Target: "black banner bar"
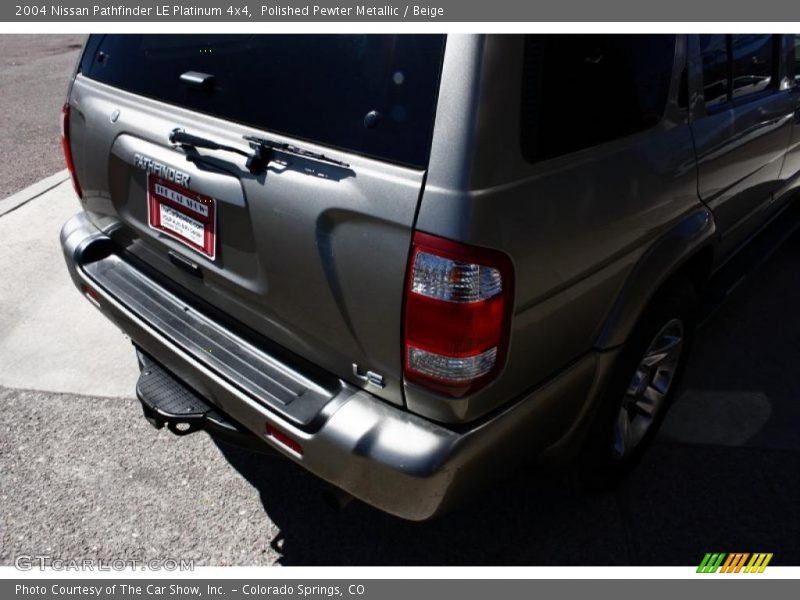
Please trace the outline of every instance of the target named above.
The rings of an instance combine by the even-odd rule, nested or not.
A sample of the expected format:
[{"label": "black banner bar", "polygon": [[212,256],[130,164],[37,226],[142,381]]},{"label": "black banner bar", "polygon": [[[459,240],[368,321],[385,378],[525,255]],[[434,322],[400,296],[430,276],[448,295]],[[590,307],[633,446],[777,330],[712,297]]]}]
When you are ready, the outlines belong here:
[{"label": "black banner bar", "polygon": [[790,598],[796,595],[797,581],[750,576],[724,576],[698,575],[696,579],[652,580],[644,579],[622,580],[605,579],[599,580],[434,580],[414,579],[390,580],[311,579],[307,580],[271,579],[221,580],[164,579],[146,580],[82,580],[72,579],[8,580],[0,581],[0,597],[5,599],[68,600],[112,599],[117,600],[182,600],[186,599],[223,600],[292,600],[296,599],[319,600],[342,598],[346,600],[400,600],[434,598],[457,598],[461,600],[485,600],[493,598],[599,598],[606,597],[663,600],[724,597],[728,600],[759,598]]},{"label": "black banner bar", "polygon": [[639,0],[561,0],[549,2],[529,2],[517,0],[433,0],[417,3],[380,2],[368,3],[341,0],[310,2],[294,0],[279,0],[272,2],[249,2],[245,0],[213,1],[137,0],[110,0],[106,2],[67,0],[52,3],[33,0],[0,4],[0,20],[31,23],[44,22],[361,22],[578,22],[586,21],[603,22],[673,21],[679,22],[785,22],[799,20],[800,4],[789,0],[762,0],[758,2],[746,2],[742,0],[673,0],[658,2],[643,2]]}]

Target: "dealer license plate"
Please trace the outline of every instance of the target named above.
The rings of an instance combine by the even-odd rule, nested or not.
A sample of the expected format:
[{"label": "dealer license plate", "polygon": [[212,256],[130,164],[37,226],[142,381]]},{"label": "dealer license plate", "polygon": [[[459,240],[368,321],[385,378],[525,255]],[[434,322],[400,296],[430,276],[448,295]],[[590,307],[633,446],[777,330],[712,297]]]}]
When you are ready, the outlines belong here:
[{"label": "dealer license plate", "polygon": [[148,217],[150,227],[163,233],[213,260],[215,256],[216,236],[216,204],[214,199],[200,194],[148,173]]}]

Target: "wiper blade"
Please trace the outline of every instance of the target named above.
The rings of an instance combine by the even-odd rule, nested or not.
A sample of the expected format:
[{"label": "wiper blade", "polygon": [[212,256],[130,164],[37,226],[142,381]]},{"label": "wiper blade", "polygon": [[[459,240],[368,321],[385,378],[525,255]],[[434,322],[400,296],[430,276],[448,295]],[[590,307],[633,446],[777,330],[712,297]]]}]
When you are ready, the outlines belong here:
[{"label": "wiper blade", "polygon": [[[349,167],[349,164],[297,146],[254,136],[243,136],[252,148],[252,152],[248,152],[235,147],[222,144],[210,139],[190,134],[179,128],[171,130],[169,137],[170,143],[180,146],[185,149],[195,149],[199,148],[236,153],[247,158],[246,166],[250,173],[256,175],[264,171],[272,157],[273,152],[277,151],[342,167]],[[187,160],[195,160],[198,158],[187,155]]]},{"label": "wiper blade", "polygon": [[251,157],[250,153],[240,149],[215,142],[215,141],[188,133],[179,128],[172,130],[169,136],[170,143],[184,147],[199,148],[227,151],[236,153],[246,157]]},{"label": "wiper blade", "polygon": [[348,163],[331,158],[323,154],[315,152],[290,144],[253,136],[244,136],[244,139],[248,141],[256,149],[273,151],[275,150],[289,154],[334,165],[348,168],[350,165]]},{"label": "wiper blade", "polygon": [[[190,134],[179,128],[172,130],[169,136],[170,143],[180,146],[185,149],[189,148],[193,149],[200,148],[215,150],[226,151],[238,154],[247,158],[246,165],[251,174],[257,174],[265,168],[268,160],[264,160],[263,152],[257,150],[251,153],[232,146],[221,144],[210,139]],[[187,155],[187,160],[196,161],[198,157]]]}]

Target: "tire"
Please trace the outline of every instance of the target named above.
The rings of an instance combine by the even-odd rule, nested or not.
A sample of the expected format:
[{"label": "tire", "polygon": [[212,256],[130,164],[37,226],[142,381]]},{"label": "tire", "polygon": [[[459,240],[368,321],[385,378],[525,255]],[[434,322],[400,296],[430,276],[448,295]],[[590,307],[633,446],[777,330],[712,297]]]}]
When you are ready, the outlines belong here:
[{"label": "tire", "polygon": [[584,490],[602,490],[616,485],[636,466],[655,436],[680,384],[694,336],[697,314],[697,298],[693,287],[687,281],[677,280],[659,291],[644,312],[621,352],[610,376],[596,415],[574,467],[572,481]]}]

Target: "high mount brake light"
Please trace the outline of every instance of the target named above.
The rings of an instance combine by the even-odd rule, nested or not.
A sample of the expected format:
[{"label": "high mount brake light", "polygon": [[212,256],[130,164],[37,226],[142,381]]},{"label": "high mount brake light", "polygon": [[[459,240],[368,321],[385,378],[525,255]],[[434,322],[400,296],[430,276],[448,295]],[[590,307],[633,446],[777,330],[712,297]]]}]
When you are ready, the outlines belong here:
[{"label": "high mount brake light", "polygon": [[406,291],[404,342],[404,375],[407,380],[453,397],[461,397],[487,384],[497,373],[504,362],[507,349],[513,293],[513,268],[510,258],[502,252],[469,246],[427,234],[416,233],[413,241]]},{"label": "high mount brake light", "polygon": [[62,109],[61,132],[61,141],[65,162],[71,178],[74,189],[79,198],[82,198],[82,190],[78,181],[74,165],[70,142],[70,107],[69,103],[65,103]]}]

